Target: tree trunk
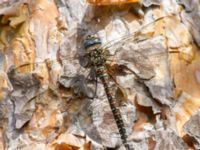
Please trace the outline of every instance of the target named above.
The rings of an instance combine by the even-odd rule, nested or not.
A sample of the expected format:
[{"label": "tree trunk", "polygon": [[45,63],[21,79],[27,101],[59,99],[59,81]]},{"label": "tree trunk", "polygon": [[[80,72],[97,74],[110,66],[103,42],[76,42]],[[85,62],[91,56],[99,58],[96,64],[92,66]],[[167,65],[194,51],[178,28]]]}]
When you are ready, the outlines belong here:
[{"label": "tree trunk", "polygon": [[200,103],[200,55],[199,51],[200,43],[200,2],[196,0],[189,1],[185,0],[145,0],[141,1],[137,0],[58,0],[54,1],[46,0],[22,0],[18,1],[0,0],[0,150],[73,150],[101,150],[108,149],[121,150],[125,149],[122,143],[116,123],[114,119],[104,87],[93,68],[88,50],[84,48],[84,41],[88,35],[96,35],[101,39],[103,55],[107,60],[105,70],[109,76],[105,83],[112,92],[122,116],[128,138],[128,144],[135,150],[191,150],[200,149],[200,115],[199,111]]}]

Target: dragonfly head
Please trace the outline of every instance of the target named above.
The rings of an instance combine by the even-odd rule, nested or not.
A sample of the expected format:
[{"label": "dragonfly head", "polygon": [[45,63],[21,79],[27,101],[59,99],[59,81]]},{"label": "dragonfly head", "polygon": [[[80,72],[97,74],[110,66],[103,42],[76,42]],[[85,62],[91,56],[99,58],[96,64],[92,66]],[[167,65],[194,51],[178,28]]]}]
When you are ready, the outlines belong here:
[{"label": "dragonfly head", "polygon": [[87,49],[94,46],[101,45],[102,43],[100,39],[97,35],[88,35],[85,40],[84,43],[84,48]]}]

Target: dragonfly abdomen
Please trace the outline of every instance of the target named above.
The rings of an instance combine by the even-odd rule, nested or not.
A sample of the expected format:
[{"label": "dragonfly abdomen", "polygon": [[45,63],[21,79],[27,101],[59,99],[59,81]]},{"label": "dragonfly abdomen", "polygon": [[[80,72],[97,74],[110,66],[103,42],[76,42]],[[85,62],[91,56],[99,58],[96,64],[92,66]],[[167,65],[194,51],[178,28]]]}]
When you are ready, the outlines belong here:
[{"label": "dragonfly abdomen", "polygon": [[128,145],[127,139],[127,135],[124,122],[123,121],[122,116],[118,107],[116,103],[116,100],[112,94],[111,90],[108,84],[109,84],[108,77],[108,73],[107,75],[106,68],[103,66],[96,66],[96,70],[98,78],[100,78],[100,80],[101,80],[104,87],[105,92],[108,100],[109,102],[110,107],[112,111],[114,118],[115,121],[119,131],[123,144],[126,148],[126,150],[130,150],[129,143]]}]

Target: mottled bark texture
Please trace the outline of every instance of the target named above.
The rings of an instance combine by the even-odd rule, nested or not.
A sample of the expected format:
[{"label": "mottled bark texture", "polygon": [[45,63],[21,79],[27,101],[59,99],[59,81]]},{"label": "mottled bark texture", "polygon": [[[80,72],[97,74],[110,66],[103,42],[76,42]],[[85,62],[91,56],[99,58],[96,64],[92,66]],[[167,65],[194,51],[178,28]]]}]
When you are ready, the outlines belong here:
[{"label": "mottled bark texture", "polygon": [[102,83],[96,79],[94,70],[90,69],[83,45],[83,41],[88,34],[98,34],[106,48],[105,53],[109,54],[108,59],[107,71],[110,76],[110,88],[118,101],[118,105],[124,121],[128,135],[128,142],[136,150],[191,150],[200,148],[199,118],[200,96],[200,55],[199,51],[200,43],[200,0],[145,0],[141,1],[129,0],[87,0],[43,0],[0,0],[0,150],[103,150],[107,148],[118,150],[124,150]]}]

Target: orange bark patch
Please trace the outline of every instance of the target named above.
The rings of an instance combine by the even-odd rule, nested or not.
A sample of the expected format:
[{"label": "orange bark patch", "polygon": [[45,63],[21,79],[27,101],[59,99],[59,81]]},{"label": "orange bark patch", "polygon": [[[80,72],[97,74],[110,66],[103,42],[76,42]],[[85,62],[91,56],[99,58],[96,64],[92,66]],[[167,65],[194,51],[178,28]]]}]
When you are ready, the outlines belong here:
[{"label": "orange bark patch", "polygon": [[190,63],[188,63],[184,60],[180,58],[180,55],[176,54],[178,55],[174,54],[171,58],[171,68],[174,80],[176,87],[176,92],[183,91],[194,97],[200,97],[200,91],[199,93],[200,85],[200,81],[198,81],[198,73],[200,70],[200,53],[199,53],[196,48],[195,53],[196,51],[196,58]]},{"label": "orange bark patch", "polygon": [[91,3],[89,4],[100,5],[116,5],[117,4],[118,5],[128,3],[136,3],[141,1],[139,0],[87,0],[87,2]]},{"label": "orange bark patch", "polygon": [[199,90],[200,88],[200,84],[198,72],[200,71],[200,65],[199,67],[200,59],[200,54],[197,49],[197,48],[194,47],[195,56],[194,60],[190,63],[186,62],[185,60],[181,58],[179,54],[175,54],[171,55],[171,70],[176,88],[175,89],[176,97],[178,97],[178,101],[179,101],[177,105],[174,109],[176,113],[177,125],[176,123],[177,127],[179,134],[179,135],[183,136],[184,134],[182,130],[183,126],[189,119],[200,107],[200,94]]},{"label": "orange bark patch", "polygon": [[55,146],[55,150],[77,150],[80,148],[73,146],[63,143],[60,144],[58,144]]},{"label": "orange bark patch", "polygon": [[195,112],[197,112],[200,107],[200,99],[198,98],[193,97],[185,93],[182,93],[179,99],[179,102],[178,103],[174,108],[176,115],[177,122],[176,124],[178,132],[180,136],[184,136],[185,133],[183,131],[183,127],[184,125],[190,118]]}]

